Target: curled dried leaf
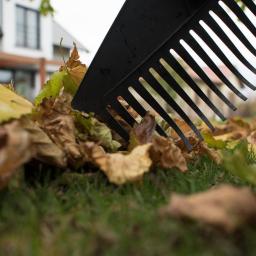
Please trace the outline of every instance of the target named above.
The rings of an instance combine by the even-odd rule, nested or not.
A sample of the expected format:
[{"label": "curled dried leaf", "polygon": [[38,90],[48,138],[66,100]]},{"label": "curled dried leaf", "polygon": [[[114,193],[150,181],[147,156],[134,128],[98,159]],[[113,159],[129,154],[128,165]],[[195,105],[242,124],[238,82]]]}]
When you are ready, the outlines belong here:
[{"label": "curled dried leaf", "polygon": [[184,157],[180,148],[176,146],[174,142],[170,139],[165,138],[160,136],[154,136],[152,143],[152,147],[150,151],[150,155],[153,162],[156,165],[163,168],[172,168],[176,167],[177,168],[182,172],[184,172],[188,170],[187,163],[185,157]]},{"label": "curled dried leaf", "polygon": [[76,167],[83,163],[84,159],[83,153],[76,139],[76,131],[74,123],[74,118],[72,114],[71,103],[71,97],[68,93],[63,93],[55,99],[45,100],[41,105],[38,111],[39,113],[39,118],[37,119],[39,123],[41,128],[45,131],[50,138],[65,154],[67,158],[68,163],[72,166]]},{"label": "curled dried leaf", "polygon": [[65,65],[60,67],[60,71],[67,70],[67,71],[70,75],[72,79],[76,84],[78,86],[81,82],[87,70],[87,66],[81,63],[79,54],[75,43],[74,46],[74,47],[68,60],[65,64]]},{"label": "curled dried leaf", "polygon": [[117,185],[121,185],[126,183],[131,182],[137,181],[141,179],[145,173],[149,172],[152,162],[150,158],[149,153],[152,144],[146,144],[141,146],[136,147],[130,154],[126,155],[121,153],[107,154],[101,156],[96,159],[96,162],[104,173],[108,177],[109,181]]},{"label": "curled dried leaf", "polygon": [[56,166],[63,168],[67,166],[67,161],[66,156],[63,150],[58,147],[49,137],[37,124],[38,123],[31,121],[33,120],[26,118],[24,118],[20,120],[21,127],[26,131],[27,131],[30,137],[31,141],[31,145],[30,150],[34,152],[34,158],[46,164]]},{"label": "curled dried leaf", "polygon": [[250,221],[254,220],[256,212],[256,200],[255,195],[251,192],[249,188],[237,188],[227,185],[223,185],[215,189],[189,196],[185,196],[176,194],[172,194],[171,200],[168,206],[163,208],[160,210],[161,214],[179,218],[187,218],[201,222],[210,225],[215,226],[228,232],[232,232]]},{"label": "curled dried leaf", "polygon": [[197,137],[194,136],[194,134],[190,133],[187,137],[190,143],[193,147],[193,149],[190,153],[187,149],[183,141],[180,139],[176,141],[176,145],[180,148],[183,154],[187,161],[191,161],[192,160],[197,159],[202,156],[205,155],[209,156],[210,158],[218,164],[219,164],[222,162],[222,158],[220,152],[214,149],[208,147],[206,143],[204,141],[200,141]]},{"label": "curled dried leaf", "polygon": [[155,117],[148,112],[146,115],[139,124],[137,122],[134,126],[130,133],[130,137],[129,150],[131,150],[137,146],[140,145],[144,144],[149,143],[152,141],[155,131],[156,126],[156,122]]}]

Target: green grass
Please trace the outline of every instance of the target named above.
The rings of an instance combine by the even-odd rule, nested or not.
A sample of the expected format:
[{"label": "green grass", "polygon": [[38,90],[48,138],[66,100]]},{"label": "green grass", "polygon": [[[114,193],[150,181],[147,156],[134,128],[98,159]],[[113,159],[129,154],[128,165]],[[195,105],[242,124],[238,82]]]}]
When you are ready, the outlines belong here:
[{"label": "green grass", "polygon": [[66,174],[51,183],[47,182],[43,185],[29,186],[23,183],[18,186],[12,186],[7,190],[1,192],[0,219],[0,255],[44,255],[51,256],[66,255],[70,256],[75,255],[136,255],[140,256],[147,255],[206,255],[256,255],[256,229],[252,227],[245,227],[237,233],[230,235],[224,234],[220,231],[205,227],[193,222],[186,222],[169,218],[165,219],[159,217],[157,210],[168,202],[171,192],[176,192],[189,194],[206,190],[212,186],[221,183],[231,183],[241,186],[245,184],[205,158],[192,165],[188,174],[182,174],[174,170],[158,170],[146,176],[142,183],[131,185],[127,185],[119,188],[109,184],[104,176],[98,173],[91,175],[70,175]]}]

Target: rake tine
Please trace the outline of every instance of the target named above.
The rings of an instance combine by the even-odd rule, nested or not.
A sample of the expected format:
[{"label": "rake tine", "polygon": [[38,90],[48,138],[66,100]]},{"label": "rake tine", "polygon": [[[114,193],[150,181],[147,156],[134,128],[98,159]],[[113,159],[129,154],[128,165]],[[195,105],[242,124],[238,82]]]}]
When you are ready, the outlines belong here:
[{"label": "rake tine", "polygon": [[[154,69],[168,84],[176,93],[180,95],[181,99],[182,97],[187,103],[197,114],[206,124],[213,132],[214,128],[208,119],[202,112],[198,107],[188,95],[179,85],[176,81],[160,63]],[[163,89],[161,85],[160,86],[161,88],[165,93],[163,94],[166,98],[167,103],[169,103],[168,96],[171,98],[167,92]],[[160,93],[161,90],[159,89],[156,91],[162,96]],[[173,106],[171,103],[171,101],[170,100],[170,105]],[[179,110],[183,112],[184,113],[182,110],[182,109]],[[174,100],[173,101],[176,103]]]},{"label": "rake tine", "polygon": [[[143,76],[143,77],[150,85],[167,103],[170,106],[176,111],[191,128],[195,133],[201,140],[201,135],[198,131],[193,123],[188,117],[185,113],[176,102],[168,93],[159,83],[155,77],[150,74],[146,75]],[[214,128],[207,118],[201,113],[203,116],[201,117],[199,113],[198,115],[205,121],[205,122],[209,127],[209,128],[214,130]],[[193,101],[191,99],[189,100],[193,102],[193,105],[195,105]],[[201,112],[200,110],[199,110],[198,108],[199,112]]]},{"label": "rake tine", "polygon": [[224,43],[243,64],[254,73],[256,73],[256,68],[244,57],[231,40],[227,35],[219,26],[213,18],[212,16],[209,17],[211,20],[204,19],[204,21],[213,31]]},{"label": "rake tine", "polygon": [[106,122],[110,129],[111,129],[117,132],[123,139],[127,141],[129,140],[129,136],[127,132],[124,129],[113,117],[105,108],[101,113],[101,115],[102,119]]},{"label": "rake tine", "polygon": [[221,60],[240,80],[250,88],[253,90],[256,90],[256,87],[245,78],[244,77],[235,67],[231,62],[225,55],[208,33],[204,30],[202,26],[201,25],[194,28],[195,31],[203,40]]},{"label": "rake tine", "polygon": [[236,36],[248,49],[255,57],[256,55],[256,50],[249,40],[247,38],[241,31],[228,14],[224,11],[222,7],[218,5],[216,5],[216,6],[214,9],[215,14],[218,15],[218,16]]},{"label": "rake tine", "polygon": [[[146,89],[138,82],[137,82],[135,87],[134,88],[140,95],[145,101],[150,102],[150,104],[155,111],[170,125],[184,142],[189,149],[192,149],[192,147],[189,141],[177,125],[173,120],[160,105]],[[202,139],[201,135],[200,136]]]},{"label": "rake tine", "polygon": [[251,22],[244,12],[238,5],[234,0],[222,0],[231,10],[244,24],[250,31],[254,36],[255,34],[255,27]]},{"label": "rake tine", "polygon": [[169,54],[165,56],[165,59],[168,63],[180,76],[197,94],[212,110],[216,115],[218,115],[221,120],[225,121],[226,119],[222,113],[219,110],[213,103],[204,93],[200,88],[189,75],[180,64],[172,55],[173,54]]},{"label": "rake tine", "polygon": [[[194,124],[187,115],[177,103],[173,100],[170,103],[170,105],[179,115],[190,127],[197,137],[201,140],[203,140],[203,138],[201,134],[198,130]],[[151,95],[144,87],[141,83],[141,86],[136,87],[144,97],[144,94],[148,94],[146,97],[151,100],[147,102],[150,102],[152,105],[152,100],[156,102],[154,103],[156,112],[164,114],[163,113],[170,117],[166,112],[160,105]]]},{"label": "rake tine", "polygon": [[118,100],[112,100],[110,104],[111,106],[124,121],[132,127],[133,127],[136,122],[134,119],[120,103]]},{"label": "rake tine", "polygon": [[247,97],[240,92],[227,78],[221,71],[218,67],[205,51],[203,49],[201,45],[196,41],[192,35],[189,36],[191,36],[191,40],[189,40],[189,44],[192,49],[197,53],[212,70],[228,87],[231,90],[239,97],[243,100],[246,101],[247,99]]},{"label": "rake tine", "polygon": [[252,13],[256,16],[256,6],[253,2],[252,0],[242,0],[242,1]]},{"label": "rake tine", "polygon": [[[143,108],[129,91],[125,91],[127,92],[122,96],[129,105],[142,117],[144,117],[147,113],[147,111]],[[157,124],[156,127],[156,131],[162,136],[167,137],[167,136],[163,129]]]},{"label": "rake tine", "polygon": [[235,112],[236,108],[226,97],[217,87],[210,79],[201,68],[197,63],[183,47],[179,47],[176,49],[178,54],[183,58],[194,71],[206,84],[223,102],[233,110],[234,110]]}]

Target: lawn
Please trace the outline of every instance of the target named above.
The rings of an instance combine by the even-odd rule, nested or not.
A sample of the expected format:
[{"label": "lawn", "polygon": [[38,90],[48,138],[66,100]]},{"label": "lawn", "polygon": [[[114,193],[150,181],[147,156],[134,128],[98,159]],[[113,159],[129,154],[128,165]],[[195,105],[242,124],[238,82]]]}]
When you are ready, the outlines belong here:
[{"label": "lawn", "polygon": [[203,191],[217,184],[224,183],[229,183],[241,186],[246,184],[231,175],[222,168],[206,158],[202,158],[189,167],[189,173],[183,174],[175,170],[158,170],[147,175],[141,183],[119,187],[109,184],[104,176],[99,173],[91,174],[65,174],[50,182],[42,182],[35,185],[29,185],[24,182],[12,184],[9,188],[1,192],[0,221],[0,254],[5,256],[26,255],[45,255],[49,256],[64,255],[169,255],[256,255],[256,228],[250,227],[243,227],[240,231],[233,234],[225,234],[219,230],[203,226],[194,222],[163,218],[159,216],[158,209],[167,203],[172,192],[191,194],[199,191]]}]

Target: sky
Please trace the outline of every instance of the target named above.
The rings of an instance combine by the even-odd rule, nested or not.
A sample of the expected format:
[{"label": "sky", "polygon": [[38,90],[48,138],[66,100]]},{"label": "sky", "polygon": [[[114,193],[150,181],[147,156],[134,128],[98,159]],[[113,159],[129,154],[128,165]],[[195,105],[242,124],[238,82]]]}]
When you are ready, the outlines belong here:
[{"label": "sky", "polygon": [[91,53],[90,56],[83,57],[85,62],[89,63],[96,52],[105,36],[118,13],[125,1],[126,0],[52,0],[52,3],[56,11],[55,18],[59,23],[87,48],[89,49]]}]

